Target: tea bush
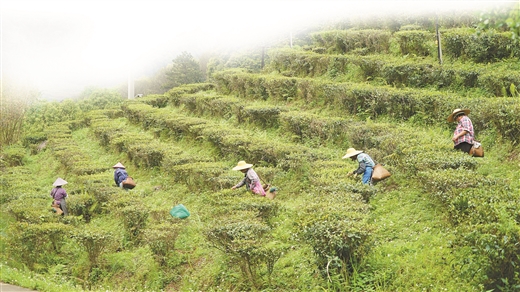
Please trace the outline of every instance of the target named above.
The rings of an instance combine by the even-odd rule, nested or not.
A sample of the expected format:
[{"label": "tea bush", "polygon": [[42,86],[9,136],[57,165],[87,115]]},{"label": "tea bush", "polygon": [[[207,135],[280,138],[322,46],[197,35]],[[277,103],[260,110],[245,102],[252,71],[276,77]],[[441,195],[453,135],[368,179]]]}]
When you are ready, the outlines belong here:
[{"label": "tea bush", "polygon": [[168,223],[153,224],[149,224],[146,228],[141,230],[143,241],[147,243],[151,250],[157,262],[161,265],[166,265],[168,257],[175,256],[175,246],[176,240],[182,230],[182,224],[180,223],[166,222]]},{"label": "tea bush", "polygon": [[275,106],[249,106],[243,108],[240,115],[243,117],[243,120],[253,124],[256,124],[264,128],[269,127],[278,127],[278,118],[283,109],[279,107]]},{"label": "tea bush", "polygon": [[[359,263],[368,250],[370,243],[371,227],[367,222],[364,214],[354,211],[349,206],[349,202],[345,202],[343,196],[330,194],[330,196],[325,196],[328,200],[311,202],[301,209],[294,224],[296,234],[298,239],[312,247],[322,276],[325,278],[332,273],[334,276],[339,275],[342,277],[342,281],[346,281],[353,270],[354,265]],[[329,265],[333,260],[335,264]]]},{"label": "tea bush", "polygon": [[477,34],[476,29],[462,28],[450,29],[442,32],[443,52],[447,55],[453,58],[463,58],[478,63],[482,63],[493,62],[511,57],[520,57],[520,51],[514,43],[510,32],[499,32],[490,30]]},{"label": "tea bush", "polygon": [[100,264],[100,268],[104,273],[96,283],[92,290],[105,289],[123,290],[159,291],[164,285],[163,280],[158,263],[155,262],[151,251],[148,247],[142,247],[134,250],[122,251],[122,252],[106,254],[103,258],[104,261]]},{"label": "tea bush", "polygon": [[46,267],[50,267],[54,265],[58,259],[65,260],[63,257],[65,254],[63,250],[64,242],[69,236],[72,230],[71,226],[59,223],[45,222],[38,222],[35,224],[24,222],[16,222],[10,226],[7,232],[10,236],[7,236],[7,251],[11,260],[18,262],[34,269],[40,269]]},{"label": "tea bush", "polygon": [[92,218],[101,212],[101,207],[99,203],[92,194],[85,193],[71,196],[67,199],[67,207],[70,214],[77,216],[81,216],[86,223],[90,222]]},{"label": "tea bush", "polygon": [[319,145],[324,145],[329,142],[341,146],[348,144],[348,136],[347,132],[348,126],[351,120],[343,118],[329,117],[325,117],[320,115],[301,112],[291,111],[289,112],[281,112],[280,117],[281,127],[284,132],[288,132],[294,134],[293,139],[295,142],[304,143],[309,141],[314,142]]},{"label": "tea bush", "polygon": [[8,167],[19,166],[23,165],[23,160],[26,154],[26,149],[20,145],[12,145],[2,149],[0,155],[0,167]]},{"label": "tea bush", "polygon": [[248,219],[246,214],[242,220],[234,222],[224,222],[209,228],[206,232],[205,235],[211,246],[223,252],[229,259],[229,268],[238,267],[244,280],[247,280],[252,287],[261,288],[261,269],[264,264],[271,267],[274,266],[274,262],[281,256],[281,250],[278,251],[264,248],[265,243],[269,241],[270,227],[251,219]]},{"label": "tea bush", "polygon": [[414,30],[404,30],[396,32],[393,36],[397,39],[400,50],[400,54],[405,55],[412,54],[420,56],[424,56],[435,55],[431,53],[435,51],[435,34],[428,31]]},{"label": "tea bush", "polygon": [[[85,269],[90,273],[94,267],[98,267],[101,255],[115,248],[118,244],[117,234],[109,227],[101,227],[96,224],[88,224],[81,228],[73,229],[71,237],[80,245],[84,252],[86,252],[88,260],[88,265]],[[82,280],[88,280],[87,278]]]},{"label": "tea bush", "polygon": [[123,225],[125,232],[125,239],[137,245],[141,242],[142,238],[141,239],[142,230],[146,228],[147,222],[149,215],[149,210],[143,205],[132,204],[119,209],[118,209],[117,213],[123,223]]},{"label": "tea bush", "polygon": [[226,167],[227,166],[220,162],[192,162],[194,163],[175,165],[168,168],[164,170],[170,173],[175,181],[180,182],[184,184],[192,191],[204,190],[212,187],[209,183],[212,177],[216,177],[225,172]]},{"label": "tea bush", "polygon": [[491,223],[472,226],[473,230],[469,230],[464,239],[472,245],[476,254],[481,257],[488,260],[481,268],[487,273],[488,280],[485,284],[485,289],[497,289],[501,291],[514,291],[518,289],[520,285],[520,276],[517,268],[520,263],[520,247],[518,243],[520,239],[520,227],[507,216],[502,214],[498,222]]},{"label": "tea bush", "polygon": [[40,195],[36,198],[32,198],[27,195],[18,195],[15,199],[11,200],[6,207],[10,215],[11,215],[15,218],[17,222],[24,222],[34,224],[38,224],[44,222],[54,222],[56,217],[51,208],[52,199],[50,196],[45,198],[45,195]]},{"label": "tea bush", "polygon": [[310,34],[314,47],[322,47],[327,49],[329,53],[337,53],[342,54],[361,49],[365,49],[369,53],[386,53],[389,49],[391,35],[389,31],[383,30],[372,29],[356,30],[353,29],[349,30],[343,30],[321,31]]}]

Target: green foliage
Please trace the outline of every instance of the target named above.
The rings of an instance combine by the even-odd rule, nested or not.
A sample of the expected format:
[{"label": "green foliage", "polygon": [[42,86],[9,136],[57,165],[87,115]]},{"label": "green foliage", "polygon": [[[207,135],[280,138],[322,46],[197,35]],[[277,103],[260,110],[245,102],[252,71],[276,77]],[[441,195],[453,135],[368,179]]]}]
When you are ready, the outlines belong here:
[{"label": "green foliage", "polygon": [[76,216],[80,216],[84,219],[86,223],[90,222],[93,217],[100,212],[100,206],[97,200],[90,194],[87,193],[70,196],[67,200],[67,206],[69,213]]},{"label": "green foliage", "polygon": [[151,252],[149,248],[144,247],[135,250],[109,254],[105,254],[103,265],[99,268],[108,272],[105,274],[101,275],[97,285],[92,290],[105,289],[112,289],[120,291],[128,290],[155,291],[160,291],[163,286],[162,277],[158,265],[154,260]]},{"label": "green foliage", "polygon": [[346,281],[353,270],[354,265],[359,262],[368,250],[372,229],[363,218],[363,214],[353,210],[349,205],[350,202],[345,202],[342,194],[336,193],[331,193],[320,202],[310,202],[301,210],[295,225],[296,234],[301,241],[311,246],[316,256],[317,263],[323,276],[326,277],[332,273],[336,275],[341,275],[342,281]]},{"label": "green foliage", "polygon": [[520,102],[518,102],[518,98],[511,98],[509,99],[502,99],[502,102],[497,100],[490,103],[490,110],[485,113],[485,115],[493,124],[495,128],[500,135],[505,140],[511,141],[513,145],[518,145],[520,142],[520,126]]},{"label": "green foliage", "polygon": [[513,39],[511,33],[505,32],[498,32],[494,30],[489,30],[483,31],[465,28],[460,29],[450,29],[442,33],[443,51],[447,56],[455,58],[460,58],[479,63],[495,62],[512,57],[516,57],[520,56],[520,50]]},{"label": "green foliage", "polygon": [[102,253],[107,251],[114,247],[116,243],[115,240],[114,232],[107,228],[102,228],[97,226],[91,225],[87,225],[83,228],[75,229],[71,236],[75,241],[77,241],[87,254],[89,265],[87,269],[89,272],[92,271],[92,268],[98,265],[98,261]]},{"label": "green foliage", "polygon": [[2,85],[0,95],[0,151],[4,147],[18,142],[22,138],[24,123],[26,112],[36,100],[37,94],[33,89],[27,89],[20,85],[14,83],[2,76]]},{"label": "green foliage", "polygon": [[482,32],[492,29],[496,29],[502,31],[510,31],[512,40],[517,44],[520,38],[520,4],[516,3],[511,3],[510,6],[501,6],[489,11],[485,11],[481,13],[478,25],[477,26],[477,32],[481,33]]},{"label": "green foliage", "polygon": [[11,145],[13,146],[4,147],[0,153],[0,168],[7,167],[19,166],[23,165],[23,160],[26,154],[26,149],[22,147],[20,146],[22,145]]},{"label": "green foliage", "polygon": [[169,257],[174,256],[175,246],[176,240],[182,230],[182,224],[178,223],[170,222],[165,223],[157,224],[152,224],[146,228],[142,230],[143,241],[147,242],[157,261],[159,263],[162,265],[166,264]]},{"label": "green foliage", "polygon": [[185,84],[196,83],[200,83],[204,81],[204,77],[203,73],[200,68],[198,63],[189,52],[183,52],[173,60],[172,68],[166,74],[169,80],[168,88],[176,87]]},{"label": "green foliage", "polygon": [[10,259],[36,269],[40,267],[49,267],[54,265],[58,258],[63,257],[62,249],[64,240],[68,237],[72,229],[70,226],[59,223],[43,223],[33,224],[25,222],[17,222],[9,226],[7,240],[7,252],[10,256]]},{"label": "green foliage", "polygon": [[[215,58],[209,69],[213,83],[189,84],[173,88],[167,92],[126,101],[112,91],[86,90],[82,100],[38,104],[27,113],[24,147],[14,146],[15,167],[3,162],[0,183],[1,212],[0,231],[2,261],[36,279],[34,272],[44,273],[65,286],[53,289],[66,291],[70,282],[83,285],[83,290],[187,290],[401,291],[408,290],[484,291],[518,291],[519,187],[517,167],[519,124],[517,64],[510,57],[516,53],[505,32],[483,31],[479,40],[472,29],[458,31],[455,21],[474,27],[474,18],[462,15],[438,20],[444,26],[445,50],[462,61],[449,58],[441,67],[430,54],[434,47],[433,17],[418,19],[410,15],[367,23],[347,23],[341,28],[319,33],[301,40],[292,49],[269,49],[268,66],[262,74],[260,53]],[[455,125],[446,123],[446,116],[455,108],[470,108],[472,122],[486,150],[486,158],[474,158],[453,149],[449,134]],[[374,185],[363,185],[358,178],[345,177],[358,164],[340,158],[348,146],[363,150],[378,162],[386,163],[393,177]],[[240,159],[254,164],[262,179],[282,189],[273,201],[245,191],[229,189],[244,176],[231,168]],[[50,210],[48,188],[57,175],[67,179],[69,216],[57,216]],[[110,166],[117,161],[133,164],[131,172],[139,181],[137,188],[128,192],[114,186]],[[192,216],[185,220],[177,220],[168,215],[169,207],[181,203],[188,205]],[[409,55],[398,52],[401,44]],[[45,291],[44,284],[33,289]]]},{"label": "green foliage", "polygon": [[368,29],[364,30],[344,30],[322,31],[310,34],[314,45],[314,46],[327,48],[328,52],[341,54],[351,52],[353,51],[361,54],[372,53],[383,53],[388,51],[389,47],[389,40],[391,36],[389,32],[384,30]]},{"label": "green foliage", "polygon": [[264,53],[264,49],[260,50],[261,49],[253,49],[246,51],[238,52],[234,52],[226,54],[222,54],[217,56],[213,56],[209,61],[207,67],[207,75],[210,80],[212,77],[213,73],[227,69],[234,68],[242,68],[247,70],[250,72],[261,72],[263,63],[266,63],[267,59]]},{"label": "green foliage", "polygon": [[32,198],[28,195],[16,194],[11,193],[14,191],[9,191],[8,194],[10,193],[12,198],[7,207],[8,212],[19,222],[24,222],[29,223],[36,224],[44,222],[51,222],[55,221],[56,215],[52,213],[51,204],[53,200],[49,197],[39,196],[36,198]]},{"label": "green foliage", "polygon": [[348,137],[347,131],[350,121],[344,118],[332,117],[328,117],[320,115],[301,112],[292,111],[290,112],[282,112],[280,115],[281,125],[283,130],[292,134],[293,141],[302,143],[311,142],[315,143],[318,145],[326,145],[328,142],[341,146],[347,145],[348,141]]},{"label": "green foliage", "polygon": [[92,88],[87,88],[81,95],[80,102],[74,104],[78,105],[81,110],[85,112],[96,110],[114,108],[112,107],[118,106],[125,100],[116,90]]},{"label": "green foliage", "polygon": [[281,108],[274,106],[270,107],[260,106],[249,106],[243,108],[240,113],[244,120],[257,125],[264,127],[276,127],[278,124],[278,117],[281,112]]},{"label": "green foliage", "polygon": [[172,166],[169,168],[165,168],[166,171],[172,175],[175,181],[181,182],[187,186],[190,190],[195,191],[208,188],[208,184],[211,180],[211,178],[217,177],[225,171],[226,167],[223,163],[217,162],[192,162],[194,163],[181,164]]},{"label": "green foliage", "polygon": [[149,210],[142,205],[133,204],[118,210],[118,213],[122,220],[125,231],[126,239],[132,242],[139,243],[141,239],[140,236],[142,231],[146,226],[149,214]]},{"label": "green foliage", "polygon": [[210,244],[224,253],[229,258],[229,267],[238,267],[244,279],[248,281],[252,287],[261,288],[261,268],[264,264],[270,277],[275,263],[281,256],[285,248],[282,246],[265,246],[265,241],[269,239],[269,234],[270,228],[265,225],[250,219],[246,219],[248,215],[243,213],[244,218],[237,222],[227,222],[210,228],[206,233],[206,237]]},{"label": "green foliage", "polygon": [[472,243],[476,253],[480,256],[488,260],[481,268],[485,270],[489,280],[485,285],[486,289],[502,291],[516,291],[520,286],[520,275],[518,271],[520,248],[518,244],[520,237],[520,230],[519,225],[502,213],[499,221],[474,227],[475,229],[468,232],[464,239]]},{"label": "green foliage", "polygon": [[435,41],[435,35],[429,31],[411,30],[405,30],[394,33],[394,37],[396,37],[399,44],[400,51],[402,55],[408,55],[427,56],[431,55],[435,48],[434,39]]}]

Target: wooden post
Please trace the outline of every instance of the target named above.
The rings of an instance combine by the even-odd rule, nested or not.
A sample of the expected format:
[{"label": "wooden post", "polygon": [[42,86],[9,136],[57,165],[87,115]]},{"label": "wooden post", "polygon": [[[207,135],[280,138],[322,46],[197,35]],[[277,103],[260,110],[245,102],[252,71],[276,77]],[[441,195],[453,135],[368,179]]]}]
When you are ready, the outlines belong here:
[{"label": "wooden post", "polygon": [[436,16],[435,23],[436,29],[437,47],[439,63],[442,65],[443,64],[442,57],[441,40],[438,25],[438,16]]},{"label": "wooden post", "polygon": [[262,51],[261,64],[261,69],[265,68],[264,67],[264,61],[265,47],[262,47]]},{"label": "wooden post", "polygon": [[134,97],[134,83],[133,76],[131,75],[129,75],[128,80],[128,99],[133,99]]}]

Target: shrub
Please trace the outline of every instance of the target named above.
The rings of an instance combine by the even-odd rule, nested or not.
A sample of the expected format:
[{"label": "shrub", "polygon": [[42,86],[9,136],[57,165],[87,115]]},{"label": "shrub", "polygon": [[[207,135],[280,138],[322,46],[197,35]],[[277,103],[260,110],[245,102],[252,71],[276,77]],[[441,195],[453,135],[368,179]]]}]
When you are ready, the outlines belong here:
[{"label": "shrub", "polygon": [[274,256],[267,256],[268,249],[263,247],[269,238],[270,231],[269,227],[256,221],[244,218],[237,222],[225,222],[209,228],[206,232],[206,237],[212,246],[223,252],[228,258],[230,262],[230,267],[239,267],[242,275],[250,284],[253,288],[258,289],[260,284],[261,275],[260,270],[262,264],[268,262],[271,267],[274,265],[273,260],[281,257],[281,251],[269,254]]},{"label": "shrub", "polygon": [[495,222],[473,226],[473,230],[469,231],[465,238],[472,246],[474,250],[478,255],[487,259],[486,264],[479,267],[486,271],[488,280],[485,284],[485,288],[490,290],[511,291],[517,290],[520,285],[520,275],[517,268],[520,263],[520,246],[518,243],[520,240],[520,227],[506,215],[502,214],[499,222]]},{"label": "shrub", "polygon": [[420,56],[426,56],[430,55],[434,47],[434,34],[428,31],[410,30],[395,32],[393,37],[397,38],[398,44],[399,42],[400,51],[402,55],[414,54]]},{"label": "shrub", "polygon": [[26,154],[26,149],[24,148],[20,145],[13,145],[3,148],[0,154],[0,167],[8,167],[19,166],[23,165],[23,160]]},{"label": "shrub", "polygon": [[51,204],[52,200],[50,197],[44,198],[44,196],[40,196],[37,198],[32,198],[27,195],[19,195],[16,200],[12,200],[8,203],[7,208],[8,212],[19,222],[23,222],[37,224],[43,222],[51,222],[56,221],[56,215],[52,213]]},{"label": "shrub", "polygon": [[278,118],[282,109],[276,106],[249,106],[245,107],[241,110],[241,115],[245,121],[264,127],[278,127]]},{"label": "shrub", "polygon": [[146,228],[148,216],[149,216],[149,210],[142,205],[132,204],[117,210],[117,212],[122,221],[124,226],[126,239],[137,244],[139,244],[141,240],[141,234],[143,229]]},{"label": "shrub", "polygon": [[[295,223],[295,233],[299,240],[311,246],[316,256],[318,266],[324,277],[333,271],[346,280],[353,271],[354,264],[359,263],[368,250],[370,236],[372,227],[366,222],[366,215],[351,210],[346,202],[337,195],[321,198],[329,198],[328,202],[322,201],[323,202],[315,201],[309,204],[300,210],[297,221]],[[327,265],[333,261],[333,266]],[[332,200],[335,204],[330,204]]]},{"label": "shrub", "polygon": [[179,235],[181,231],[181,224],[170,222],[166,222],[168,223],[153,224],[142,230],[142,234],[143,240],[147,243],[154,255],[158,263],[165,266],[168,257],[172,255],[175,250],[175,246],[176,240]]},{"label": "shrub", "polygon": [[25,222],[17,222],[9,225],[7,240],[7,251],[11,259],[24,264],[32,268],[50,267],[55,265],[59,258],[63,257],[62,248],[65,245],[64,242],[72,230],[71,226],[58,223],[43,223],[33,224]]},{"label": "shrub", "polygon": [[216,177],[225,172],[227,167],[222,163],[218,162],[193,162],[195,163],[176,165],[164,170],[172,174],[174,180],[180,182],[184,183],[192,191],[208,189],[209,188],[208,183],[212,177]]},{"label": "shrub", "polygon": [[100,213],[101,209],[99,202],[95,199],[93,195],[88,193],[85,193],[76,195],[72,196],[69,196],[67,200],[67,207],[70,214],[77,216],[82,216],[86,223],[90,222],[95,215]]},{"label": "shrub", "polygon": [[134,250],[114,253],[108,253],[103,256],[103,261],[100,265],[100,269],[105,274],[97,281],[92,290],[100,290],[129,291],[160,291],[163,287],[162,275],[158,265],[154,260],[150,249],[146,247],[142,247]]}]

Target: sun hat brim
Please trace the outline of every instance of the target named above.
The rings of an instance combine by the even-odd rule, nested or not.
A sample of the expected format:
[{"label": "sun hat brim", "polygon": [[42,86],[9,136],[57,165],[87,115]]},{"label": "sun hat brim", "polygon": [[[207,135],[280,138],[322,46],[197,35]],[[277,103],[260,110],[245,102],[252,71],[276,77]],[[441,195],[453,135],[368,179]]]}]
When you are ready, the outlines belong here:
[{"label": "sun hat brim", "polygon": [[456,115],[460,113],[465,113],[463,114],[467,115],[471,112],[470,111],[469,109],[455,109],[452,114],[449,115],[447,119],[449,123],[450,122],[454,122],[455,118]]},{"label": "sun hat brim", "polygon": [[241,170],[250,168],[254,165],[252,164],[242,164],[244,165],[239,165],[235,166],[232,170]]},{"label": "sun hat brim", "polygon": [[344,159],[349,158],[353,156],[357,155],[361,153],[363,153],[363,151],[362,150],[358,150],[350,153],[348,153],[342,157]]}]

